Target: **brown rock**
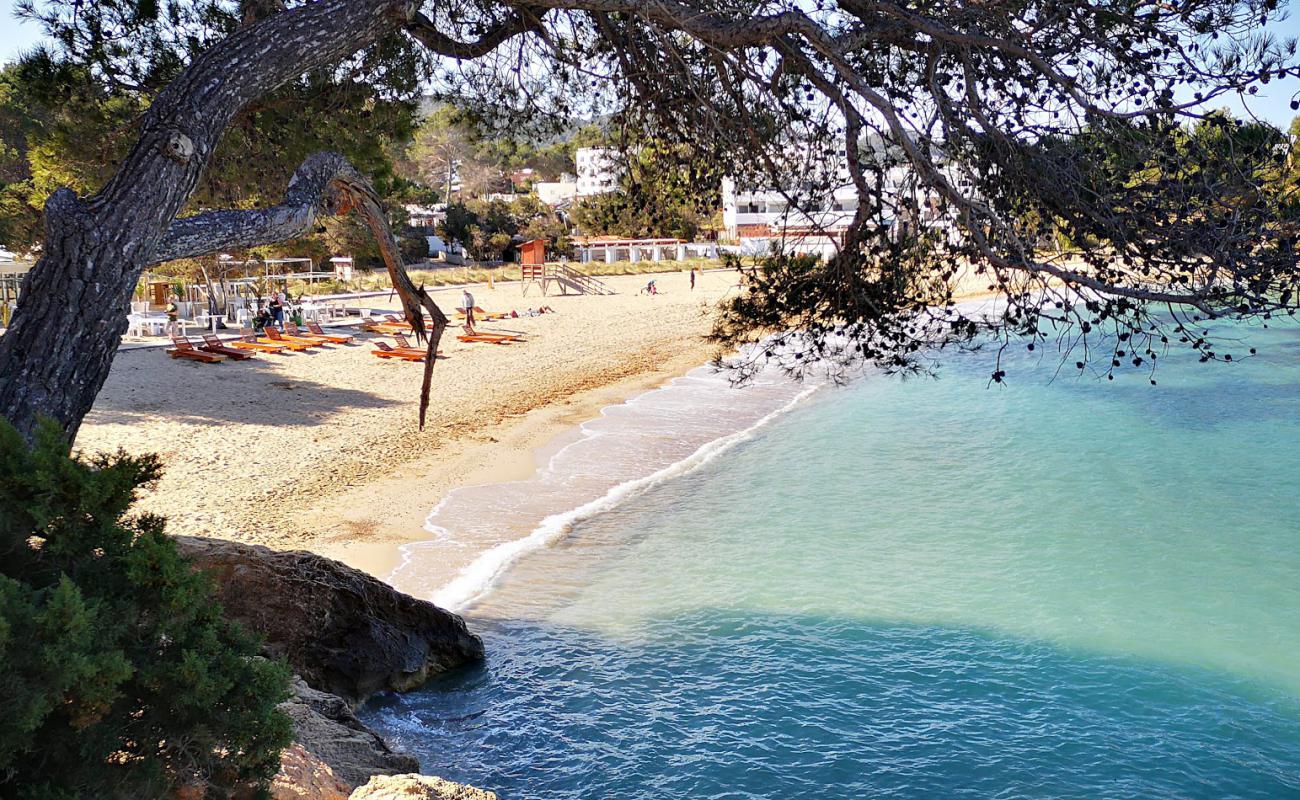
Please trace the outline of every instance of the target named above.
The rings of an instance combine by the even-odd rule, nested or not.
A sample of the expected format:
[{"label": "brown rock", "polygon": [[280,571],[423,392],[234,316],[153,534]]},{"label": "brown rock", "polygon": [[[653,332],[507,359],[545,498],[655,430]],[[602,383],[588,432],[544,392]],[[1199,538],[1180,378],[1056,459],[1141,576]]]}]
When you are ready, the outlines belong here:
[{"label": "brown rock", "polygon": [[347,800],[353,787],[341,780],[328,765],[308,751],[301,744],[294,744],[281,752],[281,766],[279,772],[272,781],[269,789],[272,800]]},{"label": "brown rock", "polygon": [[[296,677],[293,684],[293,696],[278,708],[293,720],[296,745],[328,769],[343,787],[343,796],[376,775],[387,775],[419,771],[419,762],[414,757],[391,749],[383,740],[360,721],[343,698],[312,689]],[[283,794],[286,800],[295,795]],[[282,775],[286,771],[282,760]],[[316,797],[309,793],[303,797]]]},{"label": "brown rock", "polygon": [[484,658],[480,638],[468,632],[462,619],[425,601],[415,599],[362,572],[335,561],[304,551],[274,551],[264,547],[193,537],[176,537],[179,549],[215,577],[218,596],[228,615],[265,638],[266,651],[285,660],[310,686],[340,696],[355,705],[379,690],[411,690],[442,671]]},{"label": "brown rock", "polygon": [[444,780],[437,777],[415,774],[405,774],[393,776],[372,778],[368,783],[354,791],[348,800],[497,800],[496,793]]}]

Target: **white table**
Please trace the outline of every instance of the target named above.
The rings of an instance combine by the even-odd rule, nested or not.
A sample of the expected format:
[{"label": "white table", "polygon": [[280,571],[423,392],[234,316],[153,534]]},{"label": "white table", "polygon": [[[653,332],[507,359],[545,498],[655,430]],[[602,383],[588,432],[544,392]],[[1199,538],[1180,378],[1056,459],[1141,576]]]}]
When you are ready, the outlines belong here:
[{"label": "white table", "polygon": [[[139,321],[141,326],[145,328],[151,336],[166,336],[168,321],[165,317],[146,317]],[[185,322],[179,321],[177,322],[180,331],[180,335],[185,335]]]}]

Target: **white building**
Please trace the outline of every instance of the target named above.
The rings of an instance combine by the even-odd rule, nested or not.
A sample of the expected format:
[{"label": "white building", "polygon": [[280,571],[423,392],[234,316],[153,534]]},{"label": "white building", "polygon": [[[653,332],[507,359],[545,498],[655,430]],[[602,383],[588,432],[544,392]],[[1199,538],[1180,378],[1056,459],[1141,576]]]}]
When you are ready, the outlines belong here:
[{"label": "white building", "polygon": [[630,239],[611,236],[591,236],[587,237],[575,237],[572,241],[578,260],[582,263],[628,261],[635,263],[642,261],[686,260],[692,258],[718,258],[718,244],[711,242],[693,242],[672,238],[644,239]]},{"label": "white building", "polygon": [[578,185],[575,178],[566,179],[562,177],[561,181],[551,182],[537,182],[533,184],[533,189],[542,202],[553,207],[572,204],[578,196]]},{"label": "white building", "polygon": [[414,204],[407,204],[403,207],[407,214],[408,224],[412,227],[434,227],[446,218],[446,207],[443,203],[435,206],[425,206]]},{"label": "white building", "polygon": [[618,159],[619,152],[612,148],[578,148],[575,154],[577,177],[577,196],[584,197],[611,192],[617,189],[621,171]]},{"label": "white building", "polygon": [[851,184],[836,188],[828,198],[814,204],[792,205],[787,194],[775,189],[744,189],[738,187],[733,179],[725,178],[722,185],[723,221],[727,236],[739,241],[743,254],[760,255],[780,248],[789,252],[804,253],[828,257],[837,251],[858,208],[858,194]]},{"label": "white building", "polygon": [[[739,188],[731,178],[724,179],[722,190],[724,226],[728,237],[739,242],[742,253],[756,255],[776,250],[830,257],[838,251],[858,210],[859,198],[856,188],[848,179],[846,167],[839,176],[841,183],[827,197],[793,208],[787,194],[775,189],[748,190]],[[956,235],[954,218],[944,208],[938,193],[922,183],[910,166],[900,165],[884,171],[882,192],[886,202],[875,224],[891,227],[913,225],[949,231],[950,236]],[[970,182],[953,165],[943,165],[939,168],[947,180],[964,193],[972,191]]]}]

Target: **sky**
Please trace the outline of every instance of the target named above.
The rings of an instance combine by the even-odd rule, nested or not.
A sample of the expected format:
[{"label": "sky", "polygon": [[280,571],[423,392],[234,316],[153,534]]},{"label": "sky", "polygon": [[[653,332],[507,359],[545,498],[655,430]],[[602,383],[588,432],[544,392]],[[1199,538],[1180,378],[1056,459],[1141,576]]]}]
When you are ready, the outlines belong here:
[{"label": "sky", "polygon": [[[1300,112],[1292,112],[1290,102],[1300,91],[1300,80],[1290,79],[1260,87],[1260,93],[1246,100],[1239,98],[1226,99],[1216,105],[1221,106],[1225,105],[1237,115],[1243,115],[1243,110],[1248,109],[1256,116],[1285,130],[1294,116],[1300,116]],[[40,29],[31,23],[20,21],[14,17],[14,0],[0,0],[5,12],[0,17],[0,63],[7,63],[16,59],[24,52],[31,49],[41,41]],[[1284,0],[1290,11],[1289,19],[1272,26],[1273,32],[1282,37],[1292,37],[1300,39],[1300,0]]]}]

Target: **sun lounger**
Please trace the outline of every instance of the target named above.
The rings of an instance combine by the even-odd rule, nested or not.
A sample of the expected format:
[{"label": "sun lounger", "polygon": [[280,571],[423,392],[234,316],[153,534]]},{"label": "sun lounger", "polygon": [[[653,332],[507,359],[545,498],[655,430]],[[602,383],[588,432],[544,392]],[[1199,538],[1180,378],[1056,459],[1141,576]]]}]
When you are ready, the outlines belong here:
[{"label": "sun lounger", "polygon": [[395,350],[402,351],[404,350],[413,352],[422,353],[427,352],[426,348],[421,347],[414,345],[403,335],[396,332],[393,336],[396,343]]},{"label": "sun lounger", "polygon": [[305,332],[298,328],[294,323],[286,321],[284,325],[284,335],[290,337],[317,344],[333,344],[334,342],[327,337]]},{"label": "sun lounger", "polygon": [[314,322],[307,322],[306,325],[311,334],[325,339],[331,342],[340,344],[352,342],[355,338],[351,335],[335,334],[328,334],[324,332],[320,325]]},{"label": "sun lounger", "polygon": [[289,336],[283,333],[273,325],[268,325],[264,328],[264,332],[272,343],[284,345],[290,349],[297,350],[304,350],[320,346],[321,343]]},{"label": "sun lounger", "polygon": [[225,356],[202,351],[193,346],[186,338],[172,336],[175,348],[170,348],[165,351],[173,358],[185,358],[206,363],[217,363],[225,360]]},{"label": "sun lounger", "polygon": [[488,343],[505,345],[514,342],[520,342],[525,341],[521,338],[516,336],[481,333],[474,334],[461,334],[456,337],[460,342],[475,343]]},{"label": "sun lounger", "polygon": [[377,349],[370,352],[375,356],[383,358],[395,358],[400,360],[416,362],[425,360],[427,354],[423,351],[419,351],[408,349],[396,349],[381,341],[372,342]]},{"label": "sun lounger", "polygon": [[414,345],[401,333],[394,333],[392,335],[397,344],[397,349],[408,349],[423,352],[425,349]]},{"label": "sun lounger", "polygon": [[259,340],[252,328],[243,327],[239,338],[228,343],[230,347],[242,350],[270,353],[281,353],[289,348],[283,345],[278,345],[265,340]]},{"label": "sun lounger", "polygon": [[276,330],[274,335],[271,334],[272,326],[267,326],[263,331],[267,336],[257,338],[256,342],[279,346],[280,348],[296,352],[308,350],[316,345],[293,342],[286,339]]},{"label": "sun lounger", "polygon": [[[510,319],[512,314],[503,312],[487,312],[478,306],[474,308],[476,321],[492,321]],[[455,311],[459,317],[463,317],[467,316],[463,308],[456,308]]]},{"label": "sun lounger", "polygon": [[197,348],[207,352],[223,355],[236,360],[246,360],[254,357],[253,353],[244,350],[226,346],[215,334],[205,333],[200,335],[204,343]]},{"label": "sun lounger", "polygon": [[411,327],[405,323],[399,323],[395,324],[384,321],[378,321],[371,319],[361,323],[362,329],[369,332],[387,334],[391,334],[397,332],[411,332]]},{"label": "sun lounger", "polygon": [[383,319],[376,319],[372,318],[366,322],[362,322],[363,329],[368,331],[389,334],[396,332],[408,333],[413,332],[413,328],[410,323],[399,319],[392,315],[386,315]]}]

